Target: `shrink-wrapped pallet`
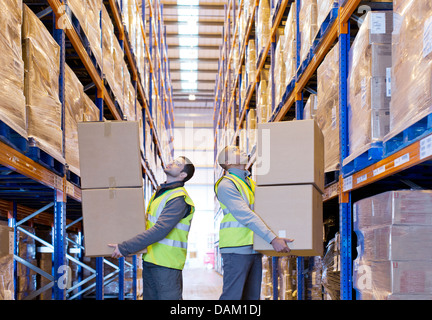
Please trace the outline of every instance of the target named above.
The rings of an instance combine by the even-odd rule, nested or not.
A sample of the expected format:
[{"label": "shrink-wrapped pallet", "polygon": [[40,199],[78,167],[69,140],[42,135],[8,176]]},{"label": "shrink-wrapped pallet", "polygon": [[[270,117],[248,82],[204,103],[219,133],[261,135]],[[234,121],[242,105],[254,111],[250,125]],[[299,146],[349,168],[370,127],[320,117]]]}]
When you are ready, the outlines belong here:
[{"label": "shrink-wrapped pallet", "polygon": [[124,53],[121,47],[119,42],[115,36],[113,39],[113,51],[114,73],[114,83],[111,89],[113,90],[116,100],[119,104],[121,109],[123,108],[123,95],[124,97],[123,88],[123,69],[125,65],[124,58]]},{"label": "shrink-wrapped pallet", "polygon": [[296,34],[296,7],[294,2],[291,6],[286,23],[284,31],[284,36],[283,59],[285,64],[286,84],[288,84],[295,79],[297,67],[296,64],[297,51]]},{"label": "shrink-wrapped pallet", "polygon": [[[318,32],[331,10],[334,6],[334,5],[338,6],[337,5],[338,0],[316,0],[317,4],[317,28],[316,32]],[[317,36],[315,32],[314,37]]]},{"label": "shrink-wrapped pallet", "polygon": [[297,274],[296,257],[279,257],[278,261],[279,265],[278,269],[279,291],[279,300],[297,300]]},{"label": "shrink-wrapped pallet", "polygon": [[275,106],[277,106],[281,103],[283,94],[285,93],[286,85],[286,72],[285,67],[283,50],[284,46],[284,37],[280,36],[277,43],[275,53],[274,80],[275,78]]},{"label": "shrink-wrapped pallet", "polygon": [[250,153],[252,149],[256,144],[256,133],[257,129],[256,125],[257,117],[256,113],[256,109],[249,109],[248,113],[247,114],[247,119],[246,123],[247,127],[247,133],[248,147],[245,151],[247,150],[248,153]]},{"label": "shrink-wrapped pallet", "polygon": [[260,53],[270,40],[270,36],[271,30],[269,22],[270,20],[270,5],[269,0],[259,0],[258,14],[257,35],[257,42],[258,56]]},{"label": "shrink-wrapped pallet", "polygon": [[367,150],[373,142],[381,141],[389,130],[390,114],[389,110],[391,95],[390,89],[391,85],[390,75],[391,71],[391,37],[393,17],[392,12],[369,12],[366,17],[352,45],[349,56],[348,92],[349,120],[348,132],[350,155],[346,160],[347,162]]},{"label": "shrink-wrapped pallet", "polygon": [[318,87],[317,90],[317,103],[316,120],[324,136],[324,142],[325,172],[328,172],[338,170],[339,166],[340,151],[339,124],[339,42],[329,52],[318,69],[317,74]]},{"label": "shrink-wrapped pallet", "polygon": [[65,67],[65,124],[64,128],[65,132],[65,159],[70,171],[80,176],[79,154],[78,143],[78,122],[82,121],[84,101],[84,91],[83,86],[76,75],[67,64]]},{"label": "shrink-wrapped pallet", "polygon": [[27,110],[28,136],[33,138],[36,146],[43,150],[59,161],[64,162],[62,153],[63,147],[62,143],[61,114],[61,104],[59,98],[60,48],[49,32],[36,15],[32,12],[30,8],[24,5],[23,34],[23,57],[25,68],[25,75],[24,79]]},{"label": "shrink-wrapped pallet", "polygon": [[392,96],[390,106],[390,132],[385,140],[404,130],[421,119],[432,111],[432,2],[423,0],[417,1],[407,1],[395,0],[394,3],[395,22],[392,42]]},{"label": "shrink-wrapped pallet", "polygon": [[247,87],[248,87],[255,82],[256,74],[256,54],[255,41],[253,40],[249,40],[247,49],[246,62],[246,70],[248,81]]},{"label": "shrink-wrapped pallet", "polygon": [[311,94],[308,99],[304,107],[303,115],[303,119],[314,119],[316,115],[317,105],[317,95],[313,94]]},{"label": "shrink-wrapped pallet", "polygon": [[25,99],[24,92],[24,63],[22,59],[21,29],[22,23],[22,0],[4,1],[0,8],[0,61],[1,65],[0,74],[0,120],[5,123],[20,135],[26,138],[27,136]]},{"label": "shrink-wrapped pallet", "polygon": [[257,106],[257,112],[258,122],[260,123],[264,123],[268,121],[268,113],[269,103],[270,101],[268,95],[267,85],[267,81],[265,80],[261,80],[258,87],[257,97],[258,101]]},{"label": "shrink-wrapped pallet", "polygon": [[99,121],[100,119],[100,111],[96,106],[94,102],[86,95],[88,94],[84,94],[83,105],[83,119],[81,119],[85,122],[92,121]]},{"label": "shrink-wrapped pallet", "polygon": [[317,0],[301,0],[300,7],[299,15],[300,41],[301,46],[300,49],[300,64],[306,59],[311,49],[311,47],[317,31]]},{"label": "shrink-wrapped pallet", "polygon": [[374,227],[393,224],[402,225],[423,225],[432,226],[432,191],[428,190],[400,190],[385,192],[374,196],[363,199],[354,203],[353,210],[354,223],[353,224],[354,230],[361,230]]},{"label": "shrink-wrapped pallet", "polygon": [[101,34],[102,33],[101,28],[101,13],[103,1],[101,0],[87,0],[87,30],[86,34],[88,38],[92,51],[95,56],[97,62],[102,69],[103,64]]},{"label": "shrink-wrapped pallet", "polygon": [[68,0],[67,4],[79,22],[80,26],[87,38],[91,49],[95,57],[97,62],[102,69],[103,66],[102,48],[101,31],[101,20],[102,0],[89,0],[85,1],[79,0]]},{"label": "shrink-wrapped pallet", "polygon": [[105,6],[103,6],[102,15],[102,35],[103,57],[103,73],[110,87],[113,88],[116,80],[114,74],[114,60],[113,56],[114,52],[113,45],[113,41],[115,37],[114,30],[114,26],[111,19]]},{"label": "shrink-wrapped pallet", "polygon": [[341,269],[340,262],[340,236],[338,232],[334,238],[330,240],[327,246],[326,252],[322,260],[322,272],[321,281],[324,291],[324,300],[340,300],[340,287],[341,289],[340,280],[340,273]]},{"label": "shrink-wrapped pallet", "polygon": [[357,201],[354,205],[354,230],[357,236],[357,257],[353,265],[353,286],[357,291],[357,298],[365,300],[370,299],[416,299],[424,299],[432,294],[432,275],[430,271],[432,266],[432,209],[432,190],[397,190],[383,193]]}]

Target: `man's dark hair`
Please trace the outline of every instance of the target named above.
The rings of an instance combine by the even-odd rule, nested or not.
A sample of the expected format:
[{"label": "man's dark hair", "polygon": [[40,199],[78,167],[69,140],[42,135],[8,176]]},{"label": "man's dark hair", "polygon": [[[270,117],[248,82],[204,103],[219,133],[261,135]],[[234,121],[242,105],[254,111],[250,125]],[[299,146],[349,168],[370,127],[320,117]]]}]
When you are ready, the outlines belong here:
[{"label": "man's dark hair", "polygon": [[195,168],[191,161],[186,157],[184,156],[180,156],[180,158],[184,159],[185,163],[184,168],[182,171],[183,173],[184,171],[187,175],[184,179],[183,181],[186,182],[192,178],[194,174],[195,170]]}]

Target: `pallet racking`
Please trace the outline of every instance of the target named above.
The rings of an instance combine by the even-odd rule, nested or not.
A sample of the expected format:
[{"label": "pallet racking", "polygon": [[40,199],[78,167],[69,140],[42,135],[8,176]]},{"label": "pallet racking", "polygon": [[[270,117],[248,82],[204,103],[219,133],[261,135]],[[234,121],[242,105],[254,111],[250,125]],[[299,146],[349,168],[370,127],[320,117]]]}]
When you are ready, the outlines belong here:
[{"label": "pallet racking", "polygon": [[[308,58],[301,65],[297,54],[297,72],[294,81],[288,85],[282,95],[281,101],[275,101],[275,84],[272,82],[271,116],[269,121],[287,121],[295,119],[302,119],[304,106],[311,93],[316,93],[317,69],[335,44],[339,42],[339,106],[340,156],[339,169],[326,175],[326,186],[323,196],[324,219],[331,217],[337,222],[336,230],[340,235],[340,299],[350,300],[356,297],[353,287],[353,261],[356,255],[356,238],[352,227],[353,203],[366,197],[386,191],[408,188],[418,189],[431,187],[428,179],[432,155],[431,114],[384,142],[376,148],[370,148],[348,163],[343,161],[349,156],[348,133],[348,88],[347,84],[349,51],[352,43],[358,31],[357,23],[362,15],[369,10],[393,10],[393,1],[382,1],[340,0],[335,2],[333,8],[321,26],[315,40],[312,44]],[[215,160],[220,147],[226,144],[239,145],[239,136],[249,111],[254,109],[261,71],[267,69],[274,76],[276,40],[277,28],[284,25],[289,9],[295,9],[297,28],[297,53],[300,49],[299,18],[300,4],[301,0],[270,0],[272,26],[269,39],[262,50],[256,54],[256,77],[252,83],[247,83],[246,96],[243,101],[239,98],[241,89],[242,67],[248,40],[256,38],[257,20],[259,1],[252,1],[253,9],[247,18],[245,37],[241,39],[238,51],[238,68],[234,68],[235,48],[244,0],[231,0],[225,8],[224,43],[220,50],[219,73],[216,80],[214,108]],[[297,257],[297,299],[305,299],[305,257]],[[247,151],[251,156],[247,167],[252,170],[256,156],[254,146],[249,146]],[[222,214],[215,198],[215,225],[219,224]],[[273,298],[278,299],[278,278],[273,276]],[[272,257],[273,274],[277,275],[278,258]],[[215,161],[215,182],[223,173]]]},{"label": "pallet racking", "polygon": [[[59,163],[48,154],[36,149],[36,155],[26,152],[29,144],[4,123],[0,123],[0,185],[1,199],[0,214],[14,230],[14,249],[15,289],[17,280],[16,270],[19,263],[48,279],[49,283],[29,294],[25,299],[33,299],[45,291],[52,288],[52,298],[57,300],[72,299],[81,299],[86,295],[100,300],[105,298],[103,287],[113,281],[118,281],[118,299],[122,300],[126,298],[137,299],[137,274],[138,258],[134,256],[128,261],[121,257],[116,265],[104,258],[95,258],[97,267],[93,268],[83,262],[84,248],[83,244],[80,177],[68,169],[67,164]],[[162,21],[163,7],[158,0],[137,1],[137,14],[140,18],[138,24],[137,37],[141,37],[144,43],[145,72],[140,72],[137,67],[137,55],[134,51],[127,27],[122,19],[122,9],[127,0],[103,0],[99,9],[100,23],[100,35],[102,39],[102,10],[104,5],[114,25],[115,35],[120,44],[134,90],[135,112],[139,119],[143,119],[143,141],[150,140],[150,145],[142,149],[142,169],[146,202],[160,182],[153,163],[159,163],[162,168],[173,157],[173,114],[174,110],[171,84],[168,72],[169,68],[165,29]],[[100,119],[127,121],[105,77],[102,66],[98,63],[93,50],[78,20],[70,9],[67,1],[55,0],[38,1],[24,0],[24,4],[28,5],[49,30],[60,47],[60,57],[59,96],[62,106],[62,129],[64,142],[65,86],[65,66],[67,62],[84,86],[84,90],[92,99],[100,111]],[[42,245],[48,252],[52,252],[52,274],[47,273],[19,256],[18,250],[19,240],[17,236],[18,232],[24,233]],[[66,272],[64,267],[69,261],[77,265],[80,271],[79,282],[71,287],[62,286]],[[52,242],[46,241],[22,228],[26,224],[46,226],[52,230]],[[132,274],[132,292],[128,297],[125,293],[125,274],[129,268]],[[78,234],[78,240],[74,241],[68,238],[66,232],[71,230]],[[115,270],[104,276],[104,263]],[[83,280],[82,270],[90,271],[90,276]],[[94,283],[84,289],[83,285],[94,279]],[[73,246],[67,252],[68,243]],[[77,253],[77,257],[71,256],[72,252]],[[146,122],[150,130],[145,130]],[[143,87],[147,81],[148,88]],[[93,296],[88,294],[94,292]]]}]

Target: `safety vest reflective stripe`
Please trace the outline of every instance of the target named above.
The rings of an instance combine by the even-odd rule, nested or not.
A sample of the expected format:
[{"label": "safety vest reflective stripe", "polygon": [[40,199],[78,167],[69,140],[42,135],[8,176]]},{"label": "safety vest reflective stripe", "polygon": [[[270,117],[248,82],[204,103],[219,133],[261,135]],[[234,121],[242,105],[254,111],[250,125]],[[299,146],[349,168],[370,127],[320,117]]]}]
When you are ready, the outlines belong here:
[{"label": "safety vest reflective stripe", "polygon": [[159,243],[167,245],[173,247],[175,247],[183,249],[187,249],[187,242],[183,242],[166,238],[158,242]]},{"label": "safety vest reflective stripe", "polygon": [[[184,194],[184,192],[180,191],[175,191],[175,190],[171,192],[167,192],[162,199],[160,204],[158,207],[154,216],[151,216],[156,218],[156,222],[164,208],[169,197],[170,197],[176,194]],[[155,222],[151,221],[154,223],[157,223]]]},{"label": "safety vest reflective stripe", "polygon": [[227,222],[222,222],[220,225],[220,229],[229,228],[246,228],[245,226],[237,221],[231,221]]},{"label": "safety vest reflective stripe", "polygon": [[[190,228],[190,225],[187,225],[179,222],[174,228],[185,231],[189,232]],[[157,220],[158,220],[155,216],[149,215],[148,218],[148,220],[154,224],[156,224]]]}]

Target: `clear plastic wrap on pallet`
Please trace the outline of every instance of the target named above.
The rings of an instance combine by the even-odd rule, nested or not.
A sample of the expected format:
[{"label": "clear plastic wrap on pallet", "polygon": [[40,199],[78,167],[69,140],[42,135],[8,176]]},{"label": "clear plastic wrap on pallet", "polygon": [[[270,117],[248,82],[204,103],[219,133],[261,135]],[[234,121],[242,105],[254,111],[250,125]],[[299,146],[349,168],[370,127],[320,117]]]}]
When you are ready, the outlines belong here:
[{"label": "clear plastic wrap on pallet", "polygon": [[285,66],[286,80],[287,85],[295,78],[297,69],[296,64],[297,45],[296,42],[296,6],[294,2],[291,6],[286,23],[284,31],[284,37],[283,58]]},{"label": "clear plastic wrap on pallet", "polygon": [[0,300],[14,300],[14,289],[15,291],[14,282],[14,258],[13,254],[11,254],[0,257]]},{"label": "clear plastic wrap on pallet", "polygon": [[272,299],[273,295],[272,266],[272,258],[264,255],[262,258],[262,272],[261,293],[261,299],[264,300],[268,300]]},{"label": "clear plastic wrap on pallet", "polygon": [[354,262],[353,285],[357,291],[359,299],[399,299],[403,296],[415,295],[422,299],[426,296],[432,294],[432,273],[430,272],[432,264],[432,190],[399,190],[386,192],[355,202],[354,207],[353,218],[354,222],[353,226],[357,236],[357,247],[358,257]]},{"label": "clear plastic wrap on pallet", "polygon": [[33,138],[37,146],[59,161],[64,162],[62,152],[61,105],[59,98],[60,48],[49,32],[43,24],[30,8],[24,5],[23,34],[23,57],[25,68],[25,75],[24,80],[27,111],[28,136]]},{"label": "clear plastic wrap on pallet", "polygon": [[318,88],[317,89],[317,105],[316,118],[318,125],[322,131],[324,136],[324,148],[325,152],[324,156],[325,160],[325,172],[328,172],[338,170],[340,158],[339,117],[339,42],[330,50],[324,60],[318,68],[317,75]]},{"label": "clear plastic wrap on pallet", "polygon": [[373,261],[361,259],[356,259],[353,264],[353,286],[357,293],[357,299],[362,300],[392,300],[394,296],[400,295],[411,296],[411,299],[421,298],[423,296],[432,295],[432,261],[403,261]]},{"label": "clear plastic wrap on pallet", "polygon": [[243,46],[245,37],[247,18],[244,11],[242,11],[240,16],[239,23],[238,36],[238,40],[240,48]]},{"label": "clear plastic wrap on pallet", "polygon": [[278,271],[279,285],[279,300],[297,300],[297,265],[295,257],[291,257],[285,256],[287,257],[279,257],[278,261],[279,263]]},{"label": "clear plastic wrap on pallet", "polygon": [[267,86],[267,81],[265,80],[261,80],[258,87],[257,97],[258,101],[257,105],[258,123],[263,123],[267,122],[268,118],[267,117],[269,105],[270,99],[269,101]]},{"label": "clear plastic wrap on pallet", "polygon": [[307,261],[307,268],[305,285],[307,289],[306,291],[307,299],[305,300],[323,300],[322,274],[323,268],[322,257],[318,256],[309,257]]},{"label": "clear plastic wrap on pallet", "polygon": [[102,49],[101,28],[101,13],[103,0],[87,0],[87,30],[86,34],[88,38],[92,51],[95,56],[96,60],[100,67],[104,66],[103,65]]},{"label": "clear plastic wrap on pallet", "polygon": [[27,136],[25,96],[24,95],[24,63],[22,59],[21,28],[22,26],[22,0],[13,0],[3,2],[0,8],[0,62],[2,66],[0,73],[0,108],[0,120],[6,124],[20,135],[26,138]]},{"label": "clear plastic wrap on pallet", "polygon": [[317,95],[315,94],[311,94],[308,99],[304,107],[303,114],[303,119],[315,119],[316,115],[317,107],[318,103],[317,102]]},{"label": "clear plastic wrap on pallet", "polygon": [[270,40],[271,29],[269,24],[270,18],[270,4],[269,0],[259,0],[258,14],[257,35],[257,40],[258,56],[260,53]]},{"label": "clear plastic wrap on pallet", "polygon": [[354,231],[358,231],[379,226],[392,225],[415,225],[432,226],[432,190],[399,190],[397,191],[390,191],[360,200],[354,203],[353,208],[353,225]]},{"label": "clear plastic wrap on pallet", "polygon": [[321,281],[324,288],[324,300],[340,300],[340,240],[340,236],[338,232],[334,238],[330,240],[327,246],[325,255],[322,261],[322,277]]},{"label": "clear plastic wrap on pallet", "polygon": [[123,69],[125,65],[124,58],[124,53],[116,36],[113,39],[113,51],[114,73],[114,83],[111,88],[117,101],[120,105],[121,110],[123,107]]},{"label": "clear plastic wrap on pallet", "polygon": [[[21,300],[28,296],[31,293],[36,290],[37,286],[37,277],[36,272],[32,270],[23,264],[17,262],[17,280],[15,289],[17,294],[17,299]],[[34,238],[20,230],[17,231],[18,245],[18,253],[19,257],[36,266],[36,243]],[[31,227],[25,226],[21,226],[25,231],[31,234],[35,235],[35,229]]]},{"label": "clear plastic wrap on pallet", "polygon": [[286,71],[285,67],[283,50],[284,46],[284,37],[280,36],[276,44],[275,57],[274,77],[275,81],[275,106],[278,106],[281,101],[282,101],[282,97],[285,92],[286,86]]},{"label": "clear plastic wrap on pallet", "polygon": [[394,2],[394,27],[392,43],[392,86],[391,90],[392,96],[390,106],[390,131],[385,140],[404,130],[424,117],[432,112],[432,3],[429,1],[404,1],[398,0]]},{"label": "clear plastic wrap on pallet", "polygon": [[425,260],[432,261],[432,226],[408,225],[385,225],[380,227],[366,228],[356,232],[358,239],[358,243],[357,250],[362,258],[366,260],[382,261],[389,260],[410,261],[419,260],[417,261]]},{"label": "clear plastic wrap on pallet", "polygon": [[78,141],[78,123],[82,120],[84,101],[84,90],[83,86],[76,75],[68,65],[65,65],[65,124],[64,128],[65,132],[65,159],[70,171],[80,176],[80,167]]},{"label": "clear plastic wrap on pallet", "polygon": [[84,93],[83,106],[83,119],[81,119],[85,122],[95,121],[99,121],[100,117],[100,111],[92,100]]},{"label": "clear plastic wrap on pallet", "polygon": [[135,121],[136,119],[136,114],[135,110],[136,106],[135,101],[135,90],[132,84],[129,72],[130,71],[126,70],[123,80],[123,90],[124,95],[123,106],[123,115],[126,117],[127,121]]},{"label": "clear plastic wrap on pallet", "polygon": [[113,39],[115,38],[114,25],[104,4],[102,12],[102,36],[103,58],[103,73],[111,89],[114,85],[115,81],[114,71],[113,46]]},{"label": "clear plastic wrap on pallet", "polygon": [[240,93],[241,101],[241,109],[244,105],[244,101],[246,97],[246,88],[247,90],[246,84],[247,80],[246,79],[246,68],[243,64],[242,66],[241,79]]},{"label": "clear plastic wrap on pallet", "polygon": [[301,0],[300,6],[299,17],[301,46],[300,49],[300,64],[304,61],[309,53],[314,39],[317,31],[317,0]]},{"label": "clear plastic wrap on pallet", "polygon": [[246,18],[247,21],[250,16],[252,11],[253,10],[255,9],[255,0],[244,0],[243,3],[243,8]]},{"label": "clear plastic wrap on pallet", "polygon": [[246,123],[247,129],[247,134],[248,146],[247,150],[243,150],[249,153],[250,153],[253,147],[256,143],[256,134],[257,128],[256,124],[257,122],[257,118],[256,109],[254,109],[250,108],[247,114],[247,119]]},{"label": "clear plastic wrap on pallet", "polygon": [[255,82],[256,74],[256,54],[255,41],[253,40],[249,40],[248,43],[246,59],[246,70],[248,81],[248,87],[250,86],[249,85]]},{"label": "clear plastic wrap on pallet", "polygon": [[343,160],[345,164],[367,150],[373,142],[381,141],[389,131],[390,114],[391,82],[390,76],[391,72],[391,37],[393,17],[392,12],[375,12],[369,11],[354,41],[350,51],[348,83],[349,127],[349,136],[350,156]]},{"label": "clear plastic wrap on pallet", "polygon": [[320,28],[330,12],[334,5],[337,5],[339,0],[317,0],[317,30],[313,37],[315,37]]}]

